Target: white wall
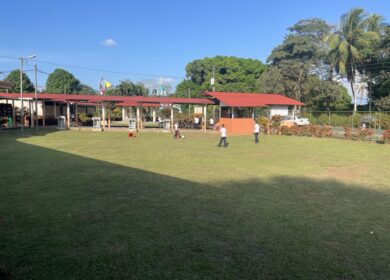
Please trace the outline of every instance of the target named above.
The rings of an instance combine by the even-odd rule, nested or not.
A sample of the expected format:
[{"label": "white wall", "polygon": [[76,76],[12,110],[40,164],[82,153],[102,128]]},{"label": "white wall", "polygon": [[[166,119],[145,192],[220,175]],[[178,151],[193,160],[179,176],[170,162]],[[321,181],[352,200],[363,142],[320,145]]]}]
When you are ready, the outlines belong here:
[{"label": "white wall", "polygon": [[271,117],[275,115],[288,116],[289,111],[288,109],[288,105],[272,105],[270,109],[270,115]]},{"label": "white wall", "polygon": [[[35,101],[31,99],[23,99],[23,106],[28,110],[30,110],[30,107],[29,102],[32,102],[32,110],[35,111]],[[38,115],[42,115],[42,104],[39,100],[38,103]],[[21,106],[21,101],[19,100],[14,100],[14,106],[20,108]],[[6,100],[2,99],[1,101],[0,99],[0,103],[6,104],[7,102]],[[12,106],[12,100],[8,100],[8,104],[11,104]]]}]

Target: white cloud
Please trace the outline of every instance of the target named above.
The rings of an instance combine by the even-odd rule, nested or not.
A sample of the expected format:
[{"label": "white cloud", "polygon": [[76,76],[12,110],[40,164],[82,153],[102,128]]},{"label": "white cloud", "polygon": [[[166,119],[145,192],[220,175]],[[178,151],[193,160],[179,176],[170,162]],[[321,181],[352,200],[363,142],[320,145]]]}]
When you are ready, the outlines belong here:
[{"label": "white cloud", "polygon": [[103,45],[107,47],[113,47],[117,46],[117,44],[113,39],[110,38],[106,39],[106,40],[102,42],[102,46]]}]

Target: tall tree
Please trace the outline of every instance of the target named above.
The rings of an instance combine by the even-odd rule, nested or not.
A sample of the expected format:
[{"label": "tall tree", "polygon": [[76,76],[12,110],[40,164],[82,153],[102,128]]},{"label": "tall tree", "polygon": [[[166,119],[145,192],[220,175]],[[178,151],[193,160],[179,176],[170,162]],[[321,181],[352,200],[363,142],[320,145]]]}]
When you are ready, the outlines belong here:
[{"label": "tall tree", "polygon": [[134,83],[129,80],[122,80],[124,81],[120,81],[120,83],[112,88],[108,89],[107,92],[108,95],[125,96],[140,96],[140,95],[144,96],[148,95],[148,90],[144,85],[143,83]]},{"label": "tall tree", "polygon": [[330,104],[326,101],[329,96],[340,96],[342,93],[342,89],[336,86],[332,80],[331,72],[328,66],[326,47],[323,41],[323,36],[329,32],[331,28],[325,21],[317,18],[306,19],[301,20],[288,29],[290,33],[285,38],[281,44],[274,48],[267,60],[270,64],[266,72],[260,77],[259,81],[262,91],[269,92],[277,92],[298,100],[305,102],[308,106],[319,109],[315,104],[317,102]]},{"label": "tall tree", "polygon": [[332,64],[337,73],[347,78],[350,84],[354,102],[354,110],[356,113],[357,107],[357,96],[354,89],[354,85],[359,69],[359,65],[363,63],[362,56],[363,49],[366,51],[376,41],[380,39],[379,34],[375,31],[371,31],[367,27],[373,25],[368,25],[367,21],[367,17],[363,9],[357,9],[352,9],[349,13],[345,14],[341,17],[339,28],[332,34],[326,37],[326,41],[328,44],[330,49],[329,54]]},{"label": "tall tree", "polygon": [[64,93],[69,94],[78,94],[81,88],[81,85],[79,80],[74,77],[74,75],[65,70],[61,69],[55,69],[55,71],[49,75],[47,80],[46,83],[46,92],[51,93],[55,93],[60,94]]},{"label": "tall tree", "polygon": [[91,87],[91,86],[84,84],[80,84],[79,90],[79,94],[93,95],[97,93],[98,92]]},{"label": "tall tree", "polygon": [[177,85],[175,95],[177,97],[182,97],[186,98],[191,97],[201,97],[201,93],[200,86],[193,82],[192,80],[186,79]]},{"label": "tall tree", "polygon": [[[20,70],[13,70],[13,71],[9,73],[5,79],[5,81],[10,83],[12,87],[10,91],[14,93],[16,93],[20,92]],[[25,92],[34,92],[35,88],[33,84],[25,72],[22,76],[23,90]]]},{"label": "tall tree", "polygon": [[259,89],[257,81],[261,74],[265,69],[265,65],[257,60],[223,56],[218,56],[211,58],[207,58],[195,60],[186,65],[186,76],[192,82],[191,84],[185,80],[177,86],[176,94],[179,94],[188,90],[188,85],[199,91],[211,91],[213,87],[210,83],[211,77],[215,76],[215,91],[257,92]]}]

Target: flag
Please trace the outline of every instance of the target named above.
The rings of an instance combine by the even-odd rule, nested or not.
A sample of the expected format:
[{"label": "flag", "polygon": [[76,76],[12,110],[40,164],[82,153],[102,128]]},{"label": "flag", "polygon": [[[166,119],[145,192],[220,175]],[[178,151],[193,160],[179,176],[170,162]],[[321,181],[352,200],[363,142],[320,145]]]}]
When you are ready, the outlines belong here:
[{"label": "flag", "polygon": [[105,86],[104,79],[102,78],[99,84],[100,95],[103,95],[104,94],[106,90]]},{"label": "flag", "polygon": [[107,88],[111,87],[111,83],[106,80],[103,79],[105,78],[102,78],[99,84],[99,86],[100,94],[103,95],[106,91]]}]

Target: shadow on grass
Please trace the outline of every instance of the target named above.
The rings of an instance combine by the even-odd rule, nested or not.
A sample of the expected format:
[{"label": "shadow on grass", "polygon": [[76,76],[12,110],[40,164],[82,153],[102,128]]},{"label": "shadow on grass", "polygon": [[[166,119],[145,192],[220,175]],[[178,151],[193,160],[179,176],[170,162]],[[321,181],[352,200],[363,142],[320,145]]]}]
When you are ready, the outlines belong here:
[{"label": "shadow on grass", "polygon": [[388,279],[390,275],[388,251],[390,251],[389,194],[376,192],[362,186],[346,185],[339,182],[280,176],[264,180],[226,182],[217,187],[153,173],[17,142],[15,136],[1,137],[0,142],[0,182],[0,278],[19,279],[248,279]]}]

